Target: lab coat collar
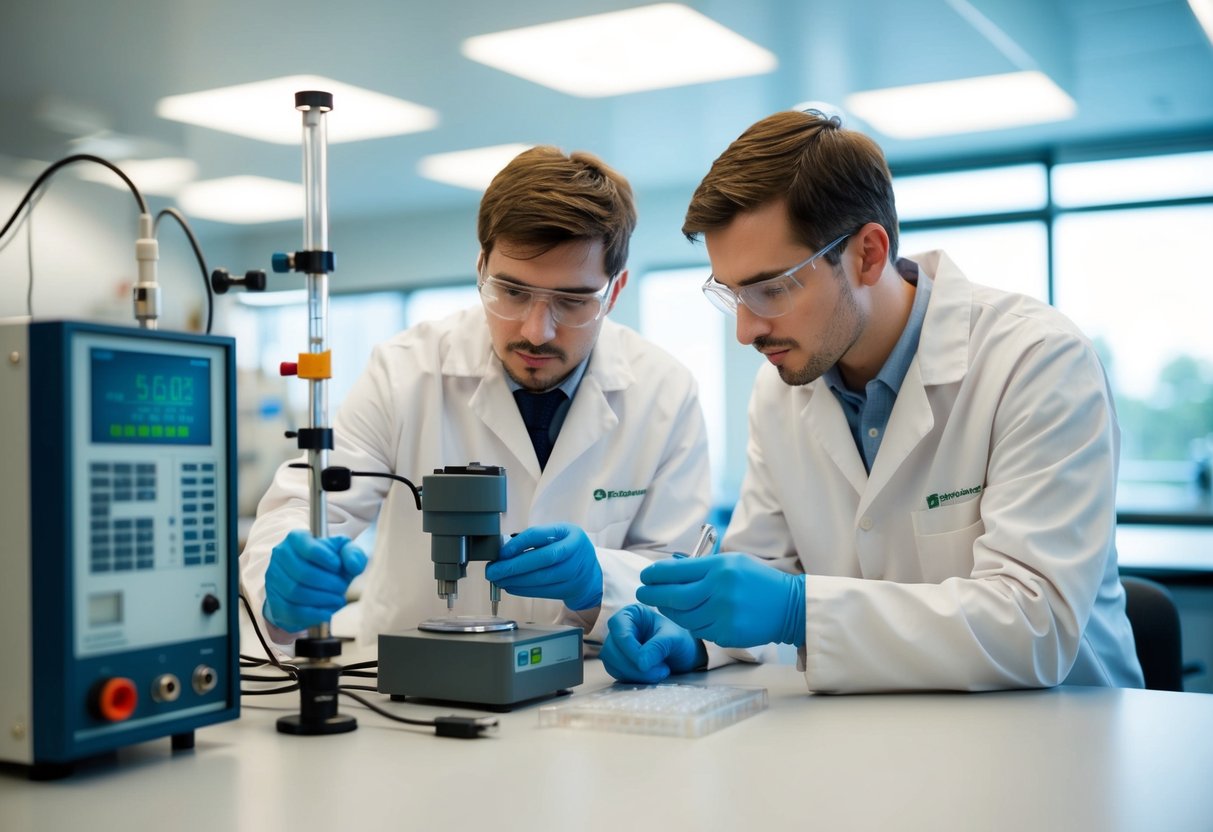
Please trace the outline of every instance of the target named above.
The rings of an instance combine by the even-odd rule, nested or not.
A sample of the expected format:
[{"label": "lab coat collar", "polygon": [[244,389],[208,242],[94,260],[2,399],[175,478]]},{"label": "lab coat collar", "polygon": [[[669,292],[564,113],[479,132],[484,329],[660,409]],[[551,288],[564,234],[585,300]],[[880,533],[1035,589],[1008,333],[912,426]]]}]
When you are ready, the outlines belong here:
[{"label": "lab coat collar", "polygon": [[973,290],[971,284],[952,260],[940,249],[909,257],[918,264],[921,272],[931,276],[934,282],[915,361],[918,366],[921,383],[927,387],[958,382],[964,377],[969,365],[968,344],[970,334]]}]

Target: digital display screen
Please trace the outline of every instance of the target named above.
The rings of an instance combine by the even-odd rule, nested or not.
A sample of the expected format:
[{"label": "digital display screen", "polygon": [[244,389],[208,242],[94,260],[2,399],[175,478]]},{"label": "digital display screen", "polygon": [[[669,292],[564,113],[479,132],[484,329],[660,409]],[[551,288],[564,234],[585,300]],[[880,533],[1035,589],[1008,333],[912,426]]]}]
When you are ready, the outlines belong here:
[{"label": "digital display screen", "polygon": [[211,360],[205,357],[136,352],[94,347],[91,351],[91,432],[93,443],[207,445],[211,443],[210,371]]},{"label": "digital display screen", "polygon": [[123,602],[122,593],[117,591],[108,593],[90,595],[88,599],[88,618],[90,626],[102,626],[122,623],[123,617]]}]

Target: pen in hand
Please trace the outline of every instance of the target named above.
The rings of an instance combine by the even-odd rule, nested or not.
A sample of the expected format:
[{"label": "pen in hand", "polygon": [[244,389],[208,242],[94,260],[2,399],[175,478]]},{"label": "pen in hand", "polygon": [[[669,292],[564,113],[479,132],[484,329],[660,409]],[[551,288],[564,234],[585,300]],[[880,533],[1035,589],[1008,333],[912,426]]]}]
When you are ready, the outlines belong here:
[{"label": "pen in hand", "polygon": [[717,538],[716,530],[711,523],[706,523],[702,525],[698,539],[689,557],[696,558],[711,553],[715,546]]}]

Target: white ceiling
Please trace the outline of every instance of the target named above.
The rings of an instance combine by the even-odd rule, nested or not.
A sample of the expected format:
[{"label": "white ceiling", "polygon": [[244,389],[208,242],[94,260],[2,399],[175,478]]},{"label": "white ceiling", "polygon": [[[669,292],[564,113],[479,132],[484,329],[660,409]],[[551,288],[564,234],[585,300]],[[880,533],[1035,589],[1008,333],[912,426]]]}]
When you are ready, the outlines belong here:
[{"label": "white ceiling", "polygon": [[[961,15],[966,0],[693,0],[687,4],[777,54],[780,68],[768,75],[602,99],[572,98],[461,57],[460,42],[469,36],[643,4],[637,0],[350,0],[346,3],[272,0],[4,0],[0,45],[4,81],[0,85],[0,176],[29,183],[37,171],[22,160],[52,161],[75,151],[72,139],[101,132],[136,139],[142,156],[185,155],[199,162],[202,179],[246,173],[299,181],[299,148],[273,145],[159,119],[153,109],[162,96],[293,74],[319,74],[438,109],[442,123],[428,132],[329,147],[329,205],[333,221],[474,205],[480,194],[424,180],[414,170],[425,154],[513,142],[544,143],[595,151],[628,175],[638,190],[694,187],[716,155],[752,121],[809,99],[840,103],[851,91],[1021,69]],[[899,142],[877,135],[894,165],[1051,148],[1060,144],[1213,137],[1213,49],[1184,0],[968,0],[1037,65],[1051,74],[1078,102],[1078,117],[1067,122],[934,140]],[[200,222],[203,236],[244,232],[242,227]],[[628,43],[619,43],[618,61],[628,61]]]}]

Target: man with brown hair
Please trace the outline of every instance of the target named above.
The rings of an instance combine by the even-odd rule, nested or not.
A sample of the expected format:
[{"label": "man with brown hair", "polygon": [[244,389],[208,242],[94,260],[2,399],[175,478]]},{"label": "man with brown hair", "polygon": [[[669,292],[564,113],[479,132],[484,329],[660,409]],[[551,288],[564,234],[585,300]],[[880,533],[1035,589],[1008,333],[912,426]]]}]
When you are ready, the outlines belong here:
[{"label": "man with brown hair", "polygon": [[871,140],[817,111],[776,113],[752,126],[718,158],[692,198],[683,229],[689,240],[704,236],[713,272],[703,288],[710,302],[736,318],[736,337],[768,358],[751,395],[747,476],[723,548],[735,554],[657,563],[642,571],[638,601],[612,618],[602,660],[615,676],[643,682],[755,654],[733,650],[777,643],[795,644],[810,691],[843,692],[921,689],[980,690],[1072,684],[1142,686],[1114,546],[1118,428],[1107,382],[1091,343],[1053,307],[970,282],[940,250],[900,260],[892,182],[883,155]]},{"label": "man with brown hair", "polygon": [[[331,465],[417,478],[437,468],[476,462],[507,467],[507,507],[501,529],[521,533],[504,544],[497,562],[468,564],[472,612],[488,608],[487,577],[507,592],[500,612],[508,618],[582,626],[588,642],[602,642],[608,615],[633,599],[639,571],[661,550],[687,547],[708,510],[709,486],[705,425],[690,372],[654,345],[606,318],[627,283],[626,260],[636,216],[630,185],[594,155],[538,146],[519,155],[497,175],[483,195],[479,216],[478,286],[482,304],[439,321],[418,324],[379,346],[337,415]],[[329,494],[331,537],[320,541],[308,535],[307,472],[284,465],[263,500],[242,558],[244,583],[277,643],[285,645],[341,608],[350,582],[367,564],[366,557],[350,540],[378,518],[375,550],[361,600],[363,641],[449,612],[435,590],[427,536],[411,492],[380,478],[354,478],[352,490]]]}]

